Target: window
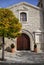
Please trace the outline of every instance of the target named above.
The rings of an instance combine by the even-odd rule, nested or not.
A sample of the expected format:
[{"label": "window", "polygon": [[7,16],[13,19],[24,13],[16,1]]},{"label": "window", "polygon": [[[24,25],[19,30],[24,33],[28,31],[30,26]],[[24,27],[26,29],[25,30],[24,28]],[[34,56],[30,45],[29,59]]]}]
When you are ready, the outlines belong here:
[{"label": "window", "polygon": [[27,14],[25,12],[21,12],[23,13],[20,13],[20,21],[27,21]]}]

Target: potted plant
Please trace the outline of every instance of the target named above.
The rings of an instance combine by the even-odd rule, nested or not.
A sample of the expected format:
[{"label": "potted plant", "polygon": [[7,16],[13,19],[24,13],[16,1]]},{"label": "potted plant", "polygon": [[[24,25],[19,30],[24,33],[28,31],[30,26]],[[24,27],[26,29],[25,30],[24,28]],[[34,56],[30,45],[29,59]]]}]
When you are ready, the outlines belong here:
[{"label": "potted plant", "polygon": [[15,45],[13,44],[11,44],[11,52],[14,53],[15,51]]},{"label": "potted plant", "polygon": [[37,52],[37,46],[38,45],[34,44],[34,52]]}]

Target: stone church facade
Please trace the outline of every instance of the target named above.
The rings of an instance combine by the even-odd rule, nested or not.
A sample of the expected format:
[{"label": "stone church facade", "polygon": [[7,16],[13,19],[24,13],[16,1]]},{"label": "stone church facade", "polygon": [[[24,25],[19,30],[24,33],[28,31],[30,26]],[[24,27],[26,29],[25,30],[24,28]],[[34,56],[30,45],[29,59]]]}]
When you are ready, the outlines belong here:
[{"label": "stone church facade", "polygon": [[21,50],[25,51],[23,50],[29,51],[33,51],[34,49],[34,44],[38,45],[37,46],[37,51],[39,52],[43,52],[44,50],[44,33],[43,20],[43,12],[42,8],[29,4],[25,2],[20,2],[22,3],[19,3],[15,5],[8,7],[9,9],[13,11],[13,12],[19,20],[22,25],[22,30],[21,31],[22,35],[15,39],[11,39],[5,38],[6,47],[7,46],[11,45],[11,43],[13,43],[15,44],[16,51],[23,51]]}]

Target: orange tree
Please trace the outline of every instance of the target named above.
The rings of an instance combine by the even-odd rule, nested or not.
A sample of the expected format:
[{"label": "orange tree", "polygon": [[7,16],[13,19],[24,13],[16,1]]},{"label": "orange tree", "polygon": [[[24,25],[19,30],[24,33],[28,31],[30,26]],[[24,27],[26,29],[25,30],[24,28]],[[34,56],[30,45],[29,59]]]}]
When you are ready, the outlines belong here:
[{"label": "orange tree", "polygon": [[4,8],[0,8],[0,35],[2,38],[3,43],[2,44],[2,60],[4,60],[4,37],[12,37],[13,38],[17,37],[20,33],[20,31],[22,26],[18,19],[17,17],[16,19],[16,17],[11,10]]}]

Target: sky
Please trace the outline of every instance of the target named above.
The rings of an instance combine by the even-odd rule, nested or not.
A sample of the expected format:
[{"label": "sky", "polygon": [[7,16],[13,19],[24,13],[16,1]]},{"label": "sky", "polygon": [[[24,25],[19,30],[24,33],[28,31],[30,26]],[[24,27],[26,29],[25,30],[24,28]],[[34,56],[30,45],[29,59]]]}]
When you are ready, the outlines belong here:
[{"label": "sky", "polygon": [[4,8],[7,7],[8,7],[15,4],[22,2],[26,2],[36,6],[38,2],[38,0],[0,0],[0,7]]}]

